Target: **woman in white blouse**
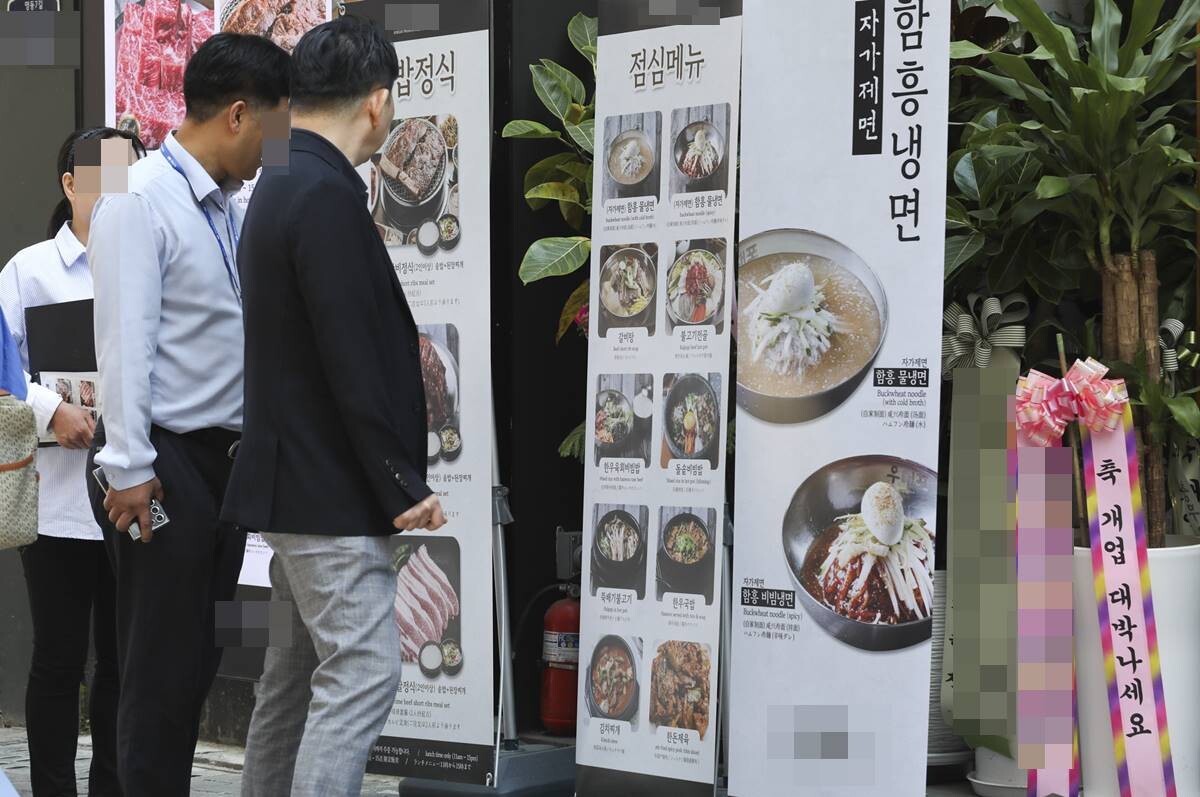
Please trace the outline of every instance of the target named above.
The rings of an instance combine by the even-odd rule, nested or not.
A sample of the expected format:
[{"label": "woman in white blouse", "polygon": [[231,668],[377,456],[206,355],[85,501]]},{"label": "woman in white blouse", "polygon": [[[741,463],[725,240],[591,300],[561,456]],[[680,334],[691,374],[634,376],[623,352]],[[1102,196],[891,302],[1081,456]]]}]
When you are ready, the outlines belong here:
[{"label": "woman in white blouse", "polygon": [[[94,748],[89,780],[89,795],[121,795],[117,777],[115,732],[118,692],[114,578],[101,533],[92,515],[86,488],[86,460],[95,424],[91,409],[64,401],[57,391],[30,382],[27,397],[41,431],[52,432],[58,445],[38,449],[37,461],[40,483],[38,540],[20,550],[29,596],[34,633],[34,647],[27,689],[26,712],[33,795],[76,795],[75,760],[79,721],[79,694],[89,647],[90,628],[93,624],[97,666],[90,692],[90,722]],[[0,305],[17,343],[27,381],[30,365],[24,313],[29,307],[92,299],[92,282],[86,255],[90,215],[100,193],[101,151],[112,152],[101,140],[125,138],[139,156],[145,153],[139,140],[110,127],[73,132],[60,149],[57,172],[64,197],[53,212],[47,240],[19,251],[0,272]]]}]

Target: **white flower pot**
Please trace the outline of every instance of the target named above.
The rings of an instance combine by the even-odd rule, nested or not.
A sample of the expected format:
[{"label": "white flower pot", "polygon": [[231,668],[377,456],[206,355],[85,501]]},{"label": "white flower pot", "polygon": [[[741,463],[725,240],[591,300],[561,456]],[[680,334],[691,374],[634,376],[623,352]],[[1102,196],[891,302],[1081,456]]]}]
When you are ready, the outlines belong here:
[{"label": "white flower pot", "polygon": [[[1175,778],[1180,797],[1200,797],[1200,675],[1200,538],[1168,536],[1168,548],[1149,550],[1152,589]],[[1120,797],[1116,769],[1093,582],[1090,549],[1076,548],[1074,554],[1074,625],[1083,789],[1086,797]]]}]

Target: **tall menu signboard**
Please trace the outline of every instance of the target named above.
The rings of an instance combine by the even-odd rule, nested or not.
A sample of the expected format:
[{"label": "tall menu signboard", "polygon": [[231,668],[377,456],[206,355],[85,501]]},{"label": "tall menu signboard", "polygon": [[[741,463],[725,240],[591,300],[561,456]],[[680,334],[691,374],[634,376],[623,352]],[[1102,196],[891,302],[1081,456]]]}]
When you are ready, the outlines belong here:
[{"label": "tall menu signboard", "polygon": [[420,354],[427,398],[429,433],[429,485],[440,495],[449,523],[436,533],[405,533],[394,538],[397,575],[394,614],[402,641],[403,675],[393,709],[369,763],[372,772],[478,784],[494,784],[496,769],[491,513],[493,442],[490,346],[490,186],[491,98],[490,11],[488,0],[444,0],[417,4],[367,1],[345,6],[348,13],[373,18],[394,40],[401,73],[393,88],[396,118],[381,150],[360,168],[377,229],[388,248],[420,329]]},{"label": "tall menu signboard", "polygon": [[733,575],[730,794],[739,797],[766,795],[912,795],[924,793],[933,598],[948,86],[949,5],[915,0],[856,0],[848,2],[745,0],[745,140],[742,152],[737,333],[737,552]]},{"label": "tall menu signboard", "polygon": [[589,346],[588,412],[593,421],[586,448],[583,587],[577,751],[579,796],[624,794],[707,795],[712,791],[719,726],[717,709],[730,330],[733,305],[733,248],[741,30],[741,0],[701,2],[668,17],[654,0],[602,0],[599,12]]}]

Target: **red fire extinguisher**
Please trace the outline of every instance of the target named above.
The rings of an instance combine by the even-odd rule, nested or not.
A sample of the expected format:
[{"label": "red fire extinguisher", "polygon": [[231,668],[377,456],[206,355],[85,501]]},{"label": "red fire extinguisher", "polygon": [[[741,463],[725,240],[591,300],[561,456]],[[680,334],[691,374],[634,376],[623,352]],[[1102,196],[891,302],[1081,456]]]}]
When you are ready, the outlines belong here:
[{"label": "red fire extinguisher", "polygon": [[558,600],[550,606],[544,617],[540,715],[543,725],[551,734],[573,735],[576,725],[580,614],[580,601],[573,595]]}]

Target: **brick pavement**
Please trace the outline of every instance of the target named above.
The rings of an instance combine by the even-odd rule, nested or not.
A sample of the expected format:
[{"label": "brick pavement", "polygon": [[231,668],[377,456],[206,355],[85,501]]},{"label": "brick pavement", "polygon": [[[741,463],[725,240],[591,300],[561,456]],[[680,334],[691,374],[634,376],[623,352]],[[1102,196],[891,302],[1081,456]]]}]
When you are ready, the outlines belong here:
[{"label": "brick pavement", "polygon": [[[194,762],[191,795],[195,797],[235,797],[240,794],[241,773],[244,749],[201,742],[198,746]],[[0,767],[22,797],[31,794],[29,780],[30,773],[25,730],[19,727],[0,728]],[[366,797],[394,797],[397,793],[397,778],[368,775],[365,779],[362,794]],[[87,775],[91,754],[91,738],[83,735],[80,739],[76,764],[80,795],[87,794]]]}]

